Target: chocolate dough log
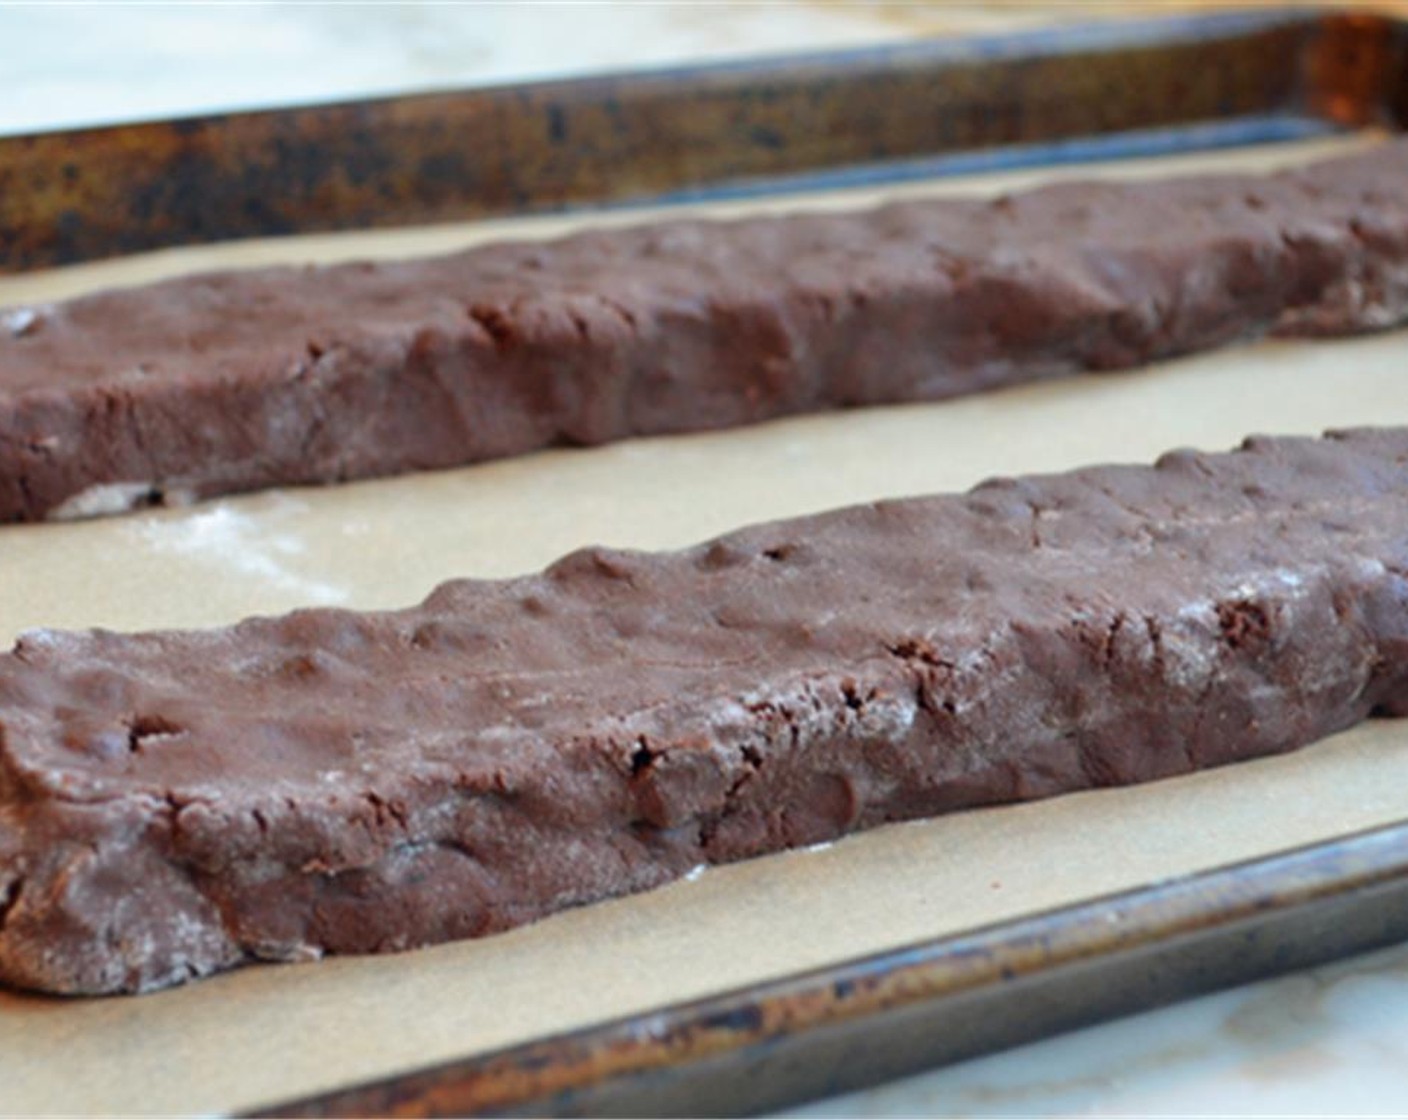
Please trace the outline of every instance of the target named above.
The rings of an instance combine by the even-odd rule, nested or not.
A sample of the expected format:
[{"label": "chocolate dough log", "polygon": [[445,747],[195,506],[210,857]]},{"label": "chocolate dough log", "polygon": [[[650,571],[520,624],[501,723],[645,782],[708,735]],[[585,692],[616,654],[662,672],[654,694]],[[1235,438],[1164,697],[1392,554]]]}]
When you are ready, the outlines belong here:
[{"label": "chocolate dough log", "polygon": [[751,528],[678,553],[646,554],[587,549],[525,579],[445,583],[420,606],[397,612],[304,611],[203,633],[29,633],[0,662],[0,978],[20,986],[75,994],[150,989],[249,961],[390,950],[498,931],[573,905],[656,886],[700,864],[736,860],[894,820],[1156,778],[1293,748],[1365,719],[1408,709],[1408,428],[1301,439],[1254,439],[1232,454],[1169,453],[1153,467],[1108,467],[982,485],[966,495],[892,501]]},{"label": "chocolate dough log", "polygon": [[911,202],[867,213],[670,224],[589,233],[554,242],[490,246],[435,260],[220,273],[0,314],[0,521],[73,517],[284,484],[317,483],[457,465],[562,444],[593,444],[634,435],[727,427],[810,410],[952,396],[1076,371],[1120,368],[1268,332],[1339,333],[1386,327],[1408,316],[1408,140],[1307,169],[1266,176],[1056,185],[1001,199]]}]

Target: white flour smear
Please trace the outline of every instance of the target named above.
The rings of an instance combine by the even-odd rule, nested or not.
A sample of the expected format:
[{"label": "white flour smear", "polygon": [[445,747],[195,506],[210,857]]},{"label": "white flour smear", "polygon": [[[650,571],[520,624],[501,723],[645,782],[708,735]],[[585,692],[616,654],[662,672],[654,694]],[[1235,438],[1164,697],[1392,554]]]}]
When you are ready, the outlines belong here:
[{"label": "white flour smear", "polygon": [[218,569],[264,581],[267,585],[296,595],[311,604],[333,604],[346,602],[351,594],[346,588],[306,576],[292,569],[287,561],[306,552],[305,544],[295,535],[279,531],[271,524],[301,511],[302,504],[280,495],[256,516],[240,511],[224,502],[177,517],[137,522],[132,527],[155,551],[189,556]]}]

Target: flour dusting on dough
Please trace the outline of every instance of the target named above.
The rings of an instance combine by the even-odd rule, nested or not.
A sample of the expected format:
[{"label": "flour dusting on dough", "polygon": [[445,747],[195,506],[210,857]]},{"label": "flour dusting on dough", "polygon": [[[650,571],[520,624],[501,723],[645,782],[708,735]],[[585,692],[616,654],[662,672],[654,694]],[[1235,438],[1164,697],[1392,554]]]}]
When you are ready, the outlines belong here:
[{"label": "flour dusting on dough", "polygon": [[119,514],[128,512],[150,502],[154,486],[148,482],[118,482],[92,486],[70,497],[61,504],[48,512],[47,519],[53,521],[71,521]]}]

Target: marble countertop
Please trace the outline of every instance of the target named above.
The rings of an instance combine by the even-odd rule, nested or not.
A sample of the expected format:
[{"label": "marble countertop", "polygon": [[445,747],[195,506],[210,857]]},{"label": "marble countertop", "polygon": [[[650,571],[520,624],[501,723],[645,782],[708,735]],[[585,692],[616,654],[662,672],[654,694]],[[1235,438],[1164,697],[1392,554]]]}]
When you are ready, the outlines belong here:
[{"label": "marble countertop", "polygon": [[[0,134],[150,117],[763,54],[890,42],[934,31],[971,32],[1114,14],[1115,4],[1000,5],[798,3],[330,5],[0,6],[0,42],[5,43],[7,97],[0,109]],[[1408,1110],[1408,946],[1216,995],[982,1058],[882,1087],[797,1108],[789,1116],[1013,1115],[1395,1113]]]}]

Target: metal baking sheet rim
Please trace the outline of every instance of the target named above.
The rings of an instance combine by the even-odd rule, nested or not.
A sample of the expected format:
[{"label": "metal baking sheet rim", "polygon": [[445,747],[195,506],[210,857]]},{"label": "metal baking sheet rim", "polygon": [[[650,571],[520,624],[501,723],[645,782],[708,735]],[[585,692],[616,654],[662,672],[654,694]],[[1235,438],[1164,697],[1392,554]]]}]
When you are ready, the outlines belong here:
[{"label": "metal baking sheet rim", "polygon": [[346,1090],[281,1104],[257,1116],[658,1115],[740,1115],[851,1089],[1185,998],[1408,939],[1408,822],[1164,882],[922,943]]},{"label": "metal baking sheet rim", "polygon": [[1248,11],[1125,21],[708,65],[76,129],[0,137],[0,271],[21,271],[195,242],[480,218],[494,215],[734,197],[1255,143],[1408,119],[1408,26],[1385,16],[1343,9],[1261,8]]},{"label": "metal baking sheet rim", "polygon": [[[1408,938],[1408,828],[1407,822],[807,972],[769,983],[278,1106],[256,1115],[738,1114],[756,1111],[872,1083],[1166,1002]],[[1101,135],[1063,136],[983,150],[947,152],[875,165],[814,167],[805,182],[794,175],[656,192],[651,201],[762,194],[817,183],[832,186],[1233,146],[1300,137],[1366,122],[1402,126],[1408,114],[1408,25],[1369,13],[1297,11],[1195,17],[1004,37],[799,58],[811,70],[890,62],[939,66],[977,59],[999,68],[1073,47],[1116,53],[1157,43],[1161,32],[1186,43],[1281,26],[1302,28],[1344,55],[1327,88],[1297,88],[1295,103],[1272,111]],[[774,74],[784,60],[671,72],[681,83]],[[1365,50],[1374,59],[1365,82],[1344,81]],[[0,144],[44,140],[24,136]]]}]

